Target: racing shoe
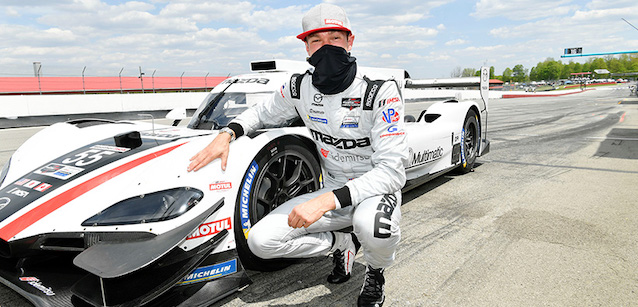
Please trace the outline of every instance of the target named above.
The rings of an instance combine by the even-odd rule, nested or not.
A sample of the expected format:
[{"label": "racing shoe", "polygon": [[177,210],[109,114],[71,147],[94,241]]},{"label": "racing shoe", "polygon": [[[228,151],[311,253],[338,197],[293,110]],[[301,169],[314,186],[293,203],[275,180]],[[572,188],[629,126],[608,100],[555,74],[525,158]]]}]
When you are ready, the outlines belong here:
[{"label": "racing shoe", "polygon": [[333,270],[326,280],[330,283],[337,284],[345,282],[350,279],[355,257],[360,245],[354,234],[350,233],[342,233],[334,232],[333,259],[334,266]]},{"label": "racing shoe", "polygon": [[373,269],[369,266],[367,266],[366,273],[363,286],[359,297],[357,302],[358,306],[368,306],[381,307],[385,299],[384,290],[385,279],[383,275],[384,269]]}]

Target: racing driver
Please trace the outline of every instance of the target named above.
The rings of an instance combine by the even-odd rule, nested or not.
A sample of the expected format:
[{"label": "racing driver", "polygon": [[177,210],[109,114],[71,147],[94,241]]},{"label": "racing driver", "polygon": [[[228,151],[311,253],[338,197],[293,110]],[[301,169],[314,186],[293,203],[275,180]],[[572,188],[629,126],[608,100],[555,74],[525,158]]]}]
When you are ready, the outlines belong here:
[{"label": "racing driver", "polygon": [[[404,164],[408,155],[403,120],[403,102],[397,83],[392,80],[370,80],[357,70],[356,59],[350,55],[354,39],[345,11],[337,6],[324,3],[309,10],[302,20],[303,33],[296,36],[304,42],[309,56],[308,61],[313,67],[304,74],[294,76],[268,101],[245,111],[225,127],[213,141],[191,159],[188,171],[196,171],[217,158],[221,158],[221,167],[225,171],[230,142],[265,125],[281,124],[300,116],[313,138],[320,156],[324,177],[324,187],[317,191],[296,197],[279,206],[253,226],[247,238],[250,251],[264,259],[313,257],[333,253],[334,268],[327,278],[329,283],[342,283],[349,280],[357,251],[362,246],[367,267],[363,286],[358,299],[358,306],[381,306],[384,301],[384,270],[393,262],[400,237],[400,223],[401,189],[405,182]],[[344,229],[352,229],[352,233],[340,232]]]}]

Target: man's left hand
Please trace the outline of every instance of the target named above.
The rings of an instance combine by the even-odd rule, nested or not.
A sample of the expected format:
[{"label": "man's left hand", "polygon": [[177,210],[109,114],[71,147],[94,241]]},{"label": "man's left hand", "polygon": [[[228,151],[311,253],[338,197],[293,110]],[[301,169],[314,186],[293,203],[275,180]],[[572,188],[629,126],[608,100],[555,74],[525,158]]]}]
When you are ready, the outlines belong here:
[{"label": "man's left hand", "polygon": [[297,205],[290,213],[288,219],[288,226],[295,228],[308,227],[322,217],[327,211],[333,210],[337,207],[334,201],[334,196],[333,192],[328,192],[306,202]]}]

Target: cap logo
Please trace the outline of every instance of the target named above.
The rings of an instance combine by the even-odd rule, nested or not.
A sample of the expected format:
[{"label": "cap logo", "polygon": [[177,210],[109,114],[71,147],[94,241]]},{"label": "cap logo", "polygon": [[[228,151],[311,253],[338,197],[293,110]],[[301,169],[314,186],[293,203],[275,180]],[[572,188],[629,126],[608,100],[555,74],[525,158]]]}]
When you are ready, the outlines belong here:
[{"label": "cap logo", "polygon": [[343,27],[343,22],[339,20],[333,19],[324,19],[324,24],[328,25],[332,24],[333,25],[337,25],[341,27]]}]

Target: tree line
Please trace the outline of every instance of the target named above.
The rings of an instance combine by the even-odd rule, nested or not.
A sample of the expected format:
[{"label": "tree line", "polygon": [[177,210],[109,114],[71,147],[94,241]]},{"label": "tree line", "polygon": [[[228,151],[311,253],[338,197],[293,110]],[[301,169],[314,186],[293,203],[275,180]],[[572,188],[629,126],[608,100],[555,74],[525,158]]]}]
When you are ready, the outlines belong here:
[{"label": "tree line", "polygon": [[[557,61],[552,58],[548,58],[530,69],[527,69],[521,64],[516,65],[512,68],[507,68],[499,75],[494,75],[494,66],[490,67],[490,78],[500,80],[506,82],[522,82],[548,80],[570,79],[571,73],[592,72],[592,77],[598,77],[607,78],[608,74],[596,76],[593,70],[602,69],[606,69],[611,73],[619,73],[638,72],[638,55],[632,55],[624,54],[617,57],[613,56],[590,58],[583,64],[572,61],[565,63],[559,60]],[[473,68],[465,68],[463,69],[459,66],[454,69],[449,76],[454,77],[465,77],[478,76],[481,71]]]}]

